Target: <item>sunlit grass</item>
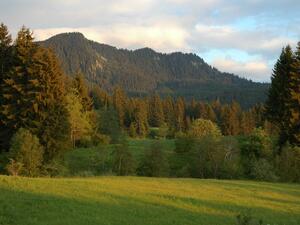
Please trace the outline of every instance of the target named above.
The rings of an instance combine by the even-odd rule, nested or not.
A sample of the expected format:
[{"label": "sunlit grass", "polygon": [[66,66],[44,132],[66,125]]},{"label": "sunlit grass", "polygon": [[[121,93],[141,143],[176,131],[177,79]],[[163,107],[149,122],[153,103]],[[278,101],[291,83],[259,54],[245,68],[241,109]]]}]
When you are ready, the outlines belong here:
[{"label": "sunlit grass", "polygon": [[223,224],[235,224],[235,217],[238,213],[250,210],[253,215],[271,224],[285,224],[298,225],[300,220],[300,185],[285,184],[262,183],[247,181],[230,181],[208,180],[125,177],[75,178],[59,178],[55,179],[45,178],[38,178],[34,179],[26,178],[0,176],[0,224],[78,224],[184,224],[210,224],[214,225]]}]

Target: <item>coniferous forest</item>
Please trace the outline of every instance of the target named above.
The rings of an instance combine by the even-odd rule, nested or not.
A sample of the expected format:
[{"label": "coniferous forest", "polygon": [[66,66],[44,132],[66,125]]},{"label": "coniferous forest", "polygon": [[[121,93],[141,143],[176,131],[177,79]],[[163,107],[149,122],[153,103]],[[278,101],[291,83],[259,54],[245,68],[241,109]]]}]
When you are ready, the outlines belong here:
[{"label": "coniferous forest", "polygon": [[[207,101],[182,96],[166,95],[156,92],[138,97],[129,95],[118,85],[108,89],[96,83],[91,84],[84,73],[80,70],[67,74],[53,50],[35,41],[31,31],[23,25],[14,41],[6,26],[1,23],[0,32],[0,66],[1,70],[0,85],[0,150],[0,171],[4,174],[35,177],[40,176],[71,176],[66,172],[65,156],[76,149],[97,149],[103,153],[95,164],[98,169],[96,175],[106,174],[147,176],[154,177],[180,177],[234,179],[248,179],[270,181],[300,182],[300,42],[295,50],[288,46],[284,47],[274,67],[271,84],[265,102],[248,107],[242,107],[238,101],[223,101],[218,98]],[[137,158],[129,148],[130,142],[135,140],[151,140],[151,144]],[[173,147],[166,150],[163,142],[173,142]]]}]

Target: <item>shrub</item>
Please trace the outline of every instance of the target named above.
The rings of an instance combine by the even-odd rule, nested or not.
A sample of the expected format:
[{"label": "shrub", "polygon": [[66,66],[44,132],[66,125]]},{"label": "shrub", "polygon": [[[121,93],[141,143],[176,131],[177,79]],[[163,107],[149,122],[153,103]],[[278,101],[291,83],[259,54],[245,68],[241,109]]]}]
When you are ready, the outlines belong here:
[{"label": "shrub", "polygon": [[209,120],[201,119],[196,119],[192,124],[190,129],[188,130],[188,134],[190,137],[199,138],[206,136],[212,136],[216,137],[221,136],[221,132],[217,125],[216,124]]},{"label": "shrub", "polygon": [[280,155],[278,157],[276,161],[277,165],[278,174],[279,174],[281,180],[287,182],[300,182],[300,147],[295,147],[288,145],[287,145],[283,147],[283,148]]},{"label": "shrub", "polygon": [[240,138],[241,159],[245,175],[249,178],[253,178],[252,175],[254,174],[253,169],[256,163],[256,161],[260,159],[273,160],[272,142],[271,138],[267,135],[265,131],[259,128],[253,131],[250,135],[241,139]]},{"label": "shrub", "polygon": [[10,162],[7,164],[6,169],[9,175],[15,176],[19,176],[17,175],[21,174],[21,173],[24,168],[23,167],[23,163],[17,162],[13,159],[10,159]]},{"label": "shrub", "polygon": [[245,213],[247,214],[241,214],[237,215],[236,220],[237,218],[237,225],[263,225],[263,220],[259,219],[259,220],[253,217],[250,213]]},{"label": "shrub", "polygon": [[135,170],[135,162],[131,153],[129,150],[127,141],[125,140],[123,140],[120,144],[116,144],[115,148],[112,153],[112,168],[113,172],[120,176],[124,176],[134,174]]},{"label": "shrub", "polygon": [[137,170],[138,175],[154,177],[165,177],[169,175],[169,165],[168,160],[166,155],[162,149],[162,147],[159,142],[154,142],[150,147],[150,148],[145,151],[144,157],[141,162],[138,169]]},{"label": "shrub", "polygon": [[257,180],[264,181],[278,181],[278,177],[275,175],[274,171],[274,167],[265,159],[260,159],[254,162],[252,173],[251,176],[252,177]]},{"label": "shrub", "polygon": [[31,134],[28,130],[21,128],[16,133],[13,137],[11,141],[11,146],[9,150],[9,158],[12,159],[10,163],[7,167],[8,171],[12,172],[15,169],[20,168],[23,164],[22,170],[18,171],[21,173],[18,175],[32,176],[30,177],[39,175],[43,160],[43,147],[40,145],[39,140],[36,136]]}]

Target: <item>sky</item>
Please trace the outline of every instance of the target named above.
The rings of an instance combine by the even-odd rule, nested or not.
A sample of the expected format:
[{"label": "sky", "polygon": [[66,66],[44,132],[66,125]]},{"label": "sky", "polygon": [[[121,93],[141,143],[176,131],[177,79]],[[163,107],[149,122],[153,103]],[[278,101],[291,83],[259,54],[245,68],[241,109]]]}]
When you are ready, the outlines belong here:
[{"label": "sky", "polygon": [[279,56],[282,48],[289,43],[294,49],[300,38],[300,0],[109,0],[0,0],[0,21],[7,25],[14,37],[23,24],[33,30],[36,40],[44,40],[58,33],[75,31],[83,33],[89,39],[121,48],[134,49],[149,47],[157,51],[167,53],[181,51],[187,53],[194,53],[200,56],[208,63],[224,72],[230,72],[254,81],[269,82],[274,64]]}]

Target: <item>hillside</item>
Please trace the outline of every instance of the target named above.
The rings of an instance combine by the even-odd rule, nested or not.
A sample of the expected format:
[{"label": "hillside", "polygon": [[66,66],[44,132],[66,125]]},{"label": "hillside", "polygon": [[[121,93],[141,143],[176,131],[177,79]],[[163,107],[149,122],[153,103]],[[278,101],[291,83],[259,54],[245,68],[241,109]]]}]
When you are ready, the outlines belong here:
[{"label": "hillside", "polygon": [[189,99],[193,97],[199,100],[213,100],[218,98],[223,102],[229,102],[236,100],[246,107],[265,100],[268,84],[256,83],[228,73],[223,73],[207,64],[203,59],[194,54],[184,54],[179,52],[168,54],[159,53],[149,48],[145,48],[132,51],[123,49],[118,49],[111,46],[94,42],[87,39],[80,33],[64,33],[52,37],[49,39],[40,43],[45,46],[53,49],[61,60],[63,68],[67,74],[73,74],[80,70],[84,74],[90,83],[99,85],[106,90],[110,91],[114,86],[119,85],[125,89],[130,95],[139,96],[153,92],[157,92],[162,95],[183,96]]},{"label": "hillside", "polygon": [[236,215],[250,211],[254,217],[263,219],[264,224],[293,225],[298,225],[300,220],[300,192],[299,185],[285,184],[262,183],[243,181],[230,181],[183,179],[144,178],[128,177],[72,178],[38,178],[34,179],[30,178],[0,176],[0,224],[7,225],[87,225],[91,224],[132,225],[163,225],[171,224],[176,225],[197,225],[201,224],[210,225],[220,224],[225,225],[234,225]]}]

